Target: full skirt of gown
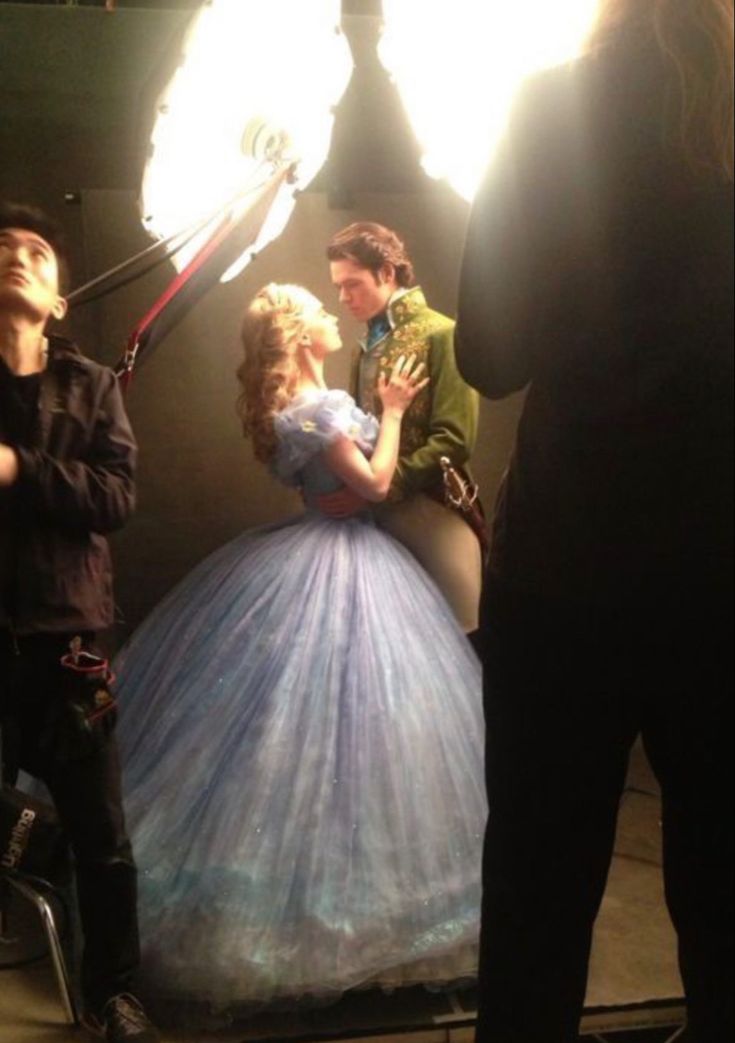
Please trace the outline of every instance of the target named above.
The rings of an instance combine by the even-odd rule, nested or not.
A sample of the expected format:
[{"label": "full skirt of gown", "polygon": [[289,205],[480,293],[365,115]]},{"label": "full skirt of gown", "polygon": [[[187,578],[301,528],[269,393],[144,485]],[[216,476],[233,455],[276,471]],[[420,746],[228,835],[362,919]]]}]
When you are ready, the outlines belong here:
[{"label": "full skirt of gown", "polygon": [[308,512],[296,520],[244,534],[209,556],[174,589],[136,632],[117,662],[127,815],[139,870],[144,990],[149,996],[207,1001],[216,1008],[333,996],[356,986],[448,982],[475,976],[480,908],[481,849],[486,815],[480,668],[473,651],[432,581],[402,546],[363,518],[336,522]]}]

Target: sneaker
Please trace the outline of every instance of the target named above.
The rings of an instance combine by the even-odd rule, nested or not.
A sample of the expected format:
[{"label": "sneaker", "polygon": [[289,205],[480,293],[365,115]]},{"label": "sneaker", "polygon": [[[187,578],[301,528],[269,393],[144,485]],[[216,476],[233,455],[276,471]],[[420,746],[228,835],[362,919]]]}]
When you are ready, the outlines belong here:
[{"label": "sneaker", "polygon": [[113,997],[106,1003],[99,1016],[89,1011],[82,1016],[82,1024],[87,1030],[110,1043],[159,1043],[160,1039],[159,1034],[150,1021],[138,1000],[132,995],[125,993]]}]

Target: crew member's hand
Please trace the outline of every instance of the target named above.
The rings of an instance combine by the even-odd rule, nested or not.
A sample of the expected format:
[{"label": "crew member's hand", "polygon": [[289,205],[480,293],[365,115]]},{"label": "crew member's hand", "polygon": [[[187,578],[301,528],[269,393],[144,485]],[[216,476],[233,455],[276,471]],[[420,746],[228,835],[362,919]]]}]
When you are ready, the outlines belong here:
[{"label": "crew member's hand", "polygon": [[349,487],[345,486],[344,488],[334,493],[326,494],[317,497],[317,505],[319,510],[328,517],[339,519],[351,517],[363,511],[369,506],[369,502]]},{"label": "crew member's hand", "polygon": [[392,413],[401,417],[416,396],[429,382],[429,377],[421,378],[426,365],[422,362],[415,366],[415,354],[406,360],[402,355],[396,362],[388,379],[382,372],[379,378],[377,386],[378,394],[382,402],[384,415]]},{"label": "crew member's hand", "polygon": [[0,487],[8,487],[15,483],[19,471],[17,455],[11,447],[0,443]]}]

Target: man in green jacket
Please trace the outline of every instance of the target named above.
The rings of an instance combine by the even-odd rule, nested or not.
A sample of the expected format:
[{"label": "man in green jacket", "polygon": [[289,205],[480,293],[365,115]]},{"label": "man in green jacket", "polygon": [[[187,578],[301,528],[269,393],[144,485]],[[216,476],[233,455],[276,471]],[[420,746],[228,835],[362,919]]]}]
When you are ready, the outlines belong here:
[{"label": "man in green jacket", "polygon": [[[481,577],[481,547],[466,515],[444,504],[441,457],[447,458],[452,467],[464,472],[476,439],[479,397],[458,374],[454,353],[454,321],[428,307],[421,288],[415,284],[413,267],[402,242],[393,230],[371,222],[353,223],[334,236],[327,248],[331,278],[339,293],[340,302],[356,320],[367,322],[367,334],[358,349],[353,370],[352,391],[360,407],[379,416],[381,410],[376,388],[380,373],[389,374],[400,355],[424,363],[430,382],[410,406],[403,421],[399,461],[387,501],[374,509],[379,524],[412,551],[443,592],[464,630],[471,633],[476,629]],[[366,508],[367,504],[348,489],[323,499],[323,510],[335,516],[345,516]]]}]

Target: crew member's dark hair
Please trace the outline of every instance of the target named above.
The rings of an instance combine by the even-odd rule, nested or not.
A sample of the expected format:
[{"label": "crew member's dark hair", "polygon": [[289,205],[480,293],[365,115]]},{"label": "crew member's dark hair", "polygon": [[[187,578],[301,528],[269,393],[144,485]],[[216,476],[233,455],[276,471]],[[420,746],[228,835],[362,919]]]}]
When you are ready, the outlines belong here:
[{"label": "crew member's dark hair", "polygon": [[591,50],[605,46],[627,27],[639,34],[649,25],[653,30],[659,47],[679,80],[679,98],[667,115],[667,132],[674,135],[688,164],[693,168],[715,170],[724,180],[733,181],[733,0],[601,0],[596,23],[588,43]]},{"label": "crew member's dark hair", "polygon": [[41,209],[31,205],[0,201],[0,232],[6,229],[15,228],[33,232],[50,245],[56,257],[59,274],[59,292],[63,295],[68,291],[70,274],[68,254],[65,239],[60,226]]},{"label": "crew member's dark hair", "polygon": [[356,222],[343,229],[332,238],[327,248],[327,256],[330,261],[341,260],[349,260],[361,267],[370,270],[375,277],[384,265],[389,264],[393,266],[397,284],[402,287],[409,287],[415,284],[414,270],[404,244],[394,231],[377,223],[369,222]]}]

